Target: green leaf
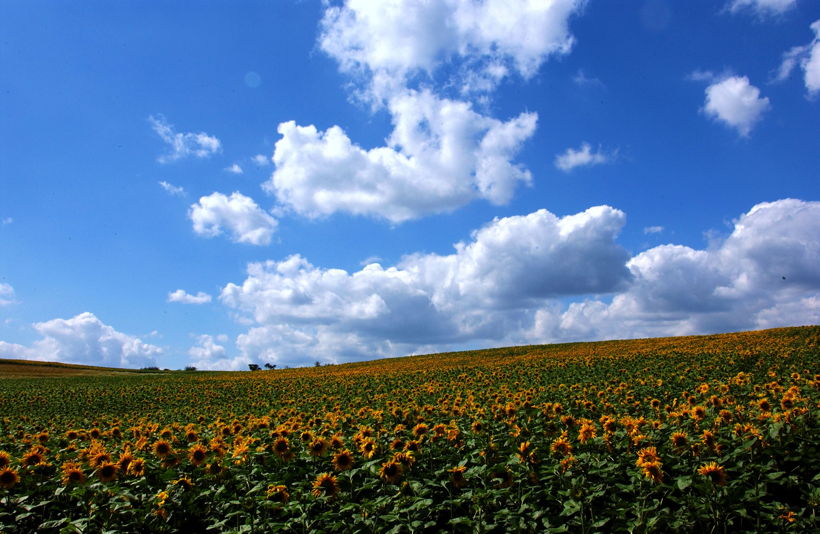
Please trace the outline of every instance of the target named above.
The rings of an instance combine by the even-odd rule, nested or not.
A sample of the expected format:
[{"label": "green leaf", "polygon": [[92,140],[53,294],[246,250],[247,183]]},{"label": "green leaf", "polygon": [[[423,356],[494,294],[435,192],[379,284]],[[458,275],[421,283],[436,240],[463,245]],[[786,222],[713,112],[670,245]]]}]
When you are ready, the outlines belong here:
[{"label": "green leaf", "polygon": [[678,488],[683,491],[690,487],[692,483],[692,476],[682,476],[677,479],[676,484]]}]

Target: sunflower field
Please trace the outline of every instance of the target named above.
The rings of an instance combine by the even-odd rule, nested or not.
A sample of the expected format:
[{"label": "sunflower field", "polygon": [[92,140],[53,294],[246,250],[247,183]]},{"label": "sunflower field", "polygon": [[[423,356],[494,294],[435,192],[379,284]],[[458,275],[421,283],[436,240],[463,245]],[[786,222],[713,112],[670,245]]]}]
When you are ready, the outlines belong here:
[{"label": "sunflower field", "polygon": [[565,532],[820,532],[820,326],[721,335],[521,347],[399,358],[322,367],[234,373],[192,372],[0,379],[0,532]]}]

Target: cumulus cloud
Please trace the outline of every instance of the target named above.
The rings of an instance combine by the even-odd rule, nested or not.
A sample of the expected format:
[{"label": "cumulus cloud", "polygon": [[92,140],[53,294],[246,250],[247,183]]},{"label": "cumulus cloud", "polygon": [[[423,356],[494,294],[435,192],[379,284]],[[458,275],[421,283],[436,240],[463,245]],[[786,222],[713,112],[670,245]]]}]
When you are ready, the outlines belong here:
[{"label": "cumulus cloud", "polygon": [[29,346],[8,343],[0,341],[0,353],[16,358],[91,365],[132,368],[156,365],[155,357],[162,353],[162,349],[153,345],[144,343],[138,338],[117,331],[112,327],[103,323],[93,313],[85,312],[69,319],[56,319],[34,324],[33,327],[42,337]]},{"label": "cumulus cloud", "polygon": [[611,162],[614,156],[603,152],[599,146],[598,151],[593,151],[589,143],[584,142],[579,149],[568,148],[565,152],[556,156],[555,161],[555,166],[559,169],[565,172],[569,172],[577,167],[588,166],[593,166]]},{"label": "cumulus cloud", "polygon": [[234,242],[256,245],[268,245],[277,226],[276,220],[269,214],[260,208],[252,199],[237,192],[233,193],[229,196],[216,192],[208,196],[201,197],[198,203],[191,205],[189,212],[189,217],[193,223],[193,228],[196,233],[208,237],[218,236],[226,230]]},{"label": "cumulus cloud", "polygon": [[192,295],[181,289],[178,289],[169,293],[167,298],[168,302],[175,302],[189,304],[204,304],[212,301],[212,296],[203,292],[199,292],[195,295]]},{"label": "cumulus cloud", "polygon": [[741,136],[748,136],[754,126],[759,120],[764,112],[770,108],[769,99],[761,96],[758,88],[750,84],[749,79],[744,76],[732,76],[710,84],[705,90],[706,98],[703,110],[705,114],[736,129]]},{"label": "cumulus cloud", "polygon": [[682,335],[817,323],[820,313],[820,249],[820,203],[787,199],[757,205],[736,220],[731,234],[715,246],[703,250],[677,245],[664,245],[647,250],[631,259],[628,266],[634,280],[629,289],[616,295],[610,303],[595,299],[574,303],[564,312],[541,312],[541,324],[534,327],[540,337],[546,339],[592,339],[670,335]]},{"label": "cumulus cloud", "polygon": [[389,108],[393,119],[393,130],[385,146],[367,150],[353,143],[338,125],[321,132],[314,126],[299,126],[293,121],[280,124],[278,130],[282,138],[276,143],[273,160],[277,168],[264,187],[283,204],[308,217],[321,217],[337,212],[373,216],[399,222],[429,214],[451,211],[479,197],[497,205],[510,201],[518,184],[531,182],[531,172],[512,161],[524,141],[534,133],[537,117],[535,113],[524,113],[505,122],[476,113],[469,103],[439,98],[427,90],[407,92],[390,100]]},{"label": "cumulus cloud", "polygon": [[746,10],[750,10],[761,16],[779,15],[795,7],[796,5],[796,0],[732,0],[729,6],[729,10],[734,13]]},{"label": "cumulus cloud", "polygon": [[568,20],[586,3],[580,0],[509,0],[418,2],[407,0],[387,2],[370,2],[362,0],[348,0],[343,5],[329,6],[322,19],[319,45],[322,50],[338,61],[343,71],[366,77],[370,81],[369,95],[377,100],[386,98],[406,86],[410,78],[422,74],[431,76],[441,64],[458,62],[463,68],[457,68],[454,83],[470,90],[490,90],[510,72],[516,72],[525,78],[532,77],[548,56],[567,54],[575,41],[568,29]]},{"label": "cumulus cloud", "polygon": [[560,218],[543,209],[527,215],[496,219],[473,233],[469,241],[456,244],[452,254],[413,254],[388,267],[372,263],[355,272],[315,266],[302,256],[249,264],[246,280],[225,285],[218,299],[250,328],[236,338],[238,368],[251,361],[306,366],[316,360],[334,362],[461,348],[529,343],[693,334],[817,323],[820,307],[820,203],[789,199],[760,204],[738,217],[730,235],[704,249],[672,244],[657,246],[632,257],[615,241],[625,221],[625,214],[605,205]]},{"label": "cumulus cloud", "polygon": [[153,129],[168,146],[170,150],[167,154],[163,155],[158,158],[159,163],[170,163],[186,157],[193,156],[199,158],[205,158],[221,151],[221,143],[219,139],[203,132],[195,133],[183,133],[175,132],[173,127],[162,114],[148,116]]},{"label": "cumulus cloud", "polygon": [[793,47],[783,55],[783,58],[774,81],[780,82],[788,78],[798,64],[803,71],[804,84],[810,97],[815,96],[820,90],[820,20],[816,20],[810,27],[815,34],[813,40],[805,45]]},{"label": "cumulus cloud", "polygon": [[165,181],[160,181],[159,184],[166,192],[173,196],[185,196],[185,191],[183,187],[177,186]]},{"label": "cumulus cloud", "polygon": [[247,370],[247,366],[250,361],[246,356],[228,357],[225,346],[219,344],[227,341],[227,337],[223,335],[215,338],[210,335],[198,335],[196,344],[189,349],[188,354],[190,358],[190,364],[198,369],[217,370],[239,370],[243,369]]},{"label": "cumulus cloud", "polygon": [[15,303],[15,293],[13,288],[10,284],[4,283],[0,283],[0,306],[6,306]]},{"label": "cumulus cloud", "polygon": [[233,163],[232,165],[224,169],[226,170],[224,171],[234,174],[241,174],[243,173],[243,169],[237,163]]},{"label": "cumulus cloud", "polygon": [[252,320],[257,325],[237,340],[237,346],[249,358],[278,361],[285,357],[328,358],[335,354],[340,358],[414,351],[421,345],[454,343],[468,339],[495,339],[517,325],[523,311],[548,299],[569,295],[609,293],[628,286],[630,275],[625,265],[629,254],[614,241],[625,221],[624,213],[604,205],[561,218],[543,209],[528,215],[497,219],[474,233],[469,242],[456,244],[453,255],[410,255],[391,268],[372,263],[355,272],[318,268],[297,254],[284,260],[249,264],[247,279],[241,284],[226,284],[219,298],[223,304]]}]

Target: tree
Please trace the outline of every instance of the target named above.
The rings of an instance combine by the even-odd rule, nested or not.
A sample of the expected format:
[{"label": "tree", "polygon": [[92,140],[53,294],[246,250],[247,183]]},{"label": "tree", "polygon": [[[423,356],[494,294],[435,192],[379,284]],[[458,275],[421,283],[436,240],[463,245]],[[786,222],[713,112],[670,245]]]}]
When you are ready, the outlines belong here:
[{"label": "tree", "polygon": [[187,371],[195,371],[198,369],[194,366],[186,366],[184,370]]},{"label": "tree", "polygon": [[265,363],[264,366],[266,369],[270,370],[274,370],[277,366],[276,364]]},{"label": "tree", "polygon": [[250,371],[259,371],[260,369],[259,365],[257,364],[249,364],[249,367]]}]

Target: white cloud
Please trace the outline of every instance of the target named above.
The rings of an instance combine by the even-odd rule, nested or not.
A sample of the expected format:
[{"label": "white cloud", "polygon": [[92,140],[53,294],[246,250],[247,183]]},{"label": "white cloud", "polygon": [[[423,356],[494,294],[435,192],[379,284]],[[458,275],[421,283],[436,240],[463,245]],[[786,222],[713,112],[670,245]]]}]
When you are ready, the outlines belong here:
[{"label": "white cloud", "polygon": [[198,203],[191,205],[189,216],[193,223],[193,228],[196,233],[208,237],[213,237],[221,234],[225,228],[229,233],[234,242],[258,245],[268,245],[277,226],[276,220],[257,205],[252,199],[237,192],[233,193],[229,196],[216,192],[208,196],[201,197]]},{"label": "white cloud", "polygon": [[663,232],[664,228],[663,226],[648,226],[650,227],[645,227],[643,230],[644,234],[654,234]]},{"label": "white cloud", "polygon": [[572,80],[575,84],[581,87],[593,87],[604,88],[605,86],[603,82],[599,78],[587,76],[585,72],[580,68],[573,77]]},{"label": "white cloud", "polygon": [[756,205],[736,220],[731,235],[703,250],[672,244],[655,247],[631,258],[614,240],[625,222],[625,214],[605,205],[560,218],[542,209],[528,215],[497,219],[473,233],[469,242],[457,244],[452,255],[420,254],[407,256],[391,268],[372,263],[355,272],[317,267],[298,255],[276,261],[249,264],[247,278],[240,284],[226,284],[219,299],[250,327],[236,339],[238,368],[251,361],[306,366],[316,360],[333,362],[473,347],[580,340],[692,334],[817,323],[820,311],[820,203],[789,199]]},{"label": "white cloud", "polygon": [[736,129],[741,136],[748,136],[752,128],[764,112],[770,108],[769,99],[765,97],[761,98],[759,89],[750,84],[748,77],[732,76],[711,84],[706,89],[706,98],[703,110],[707,115]]},{"label": "white cloud", "polygon": [[29,346],[8,343],[0,341],[0,353],[7,354],[15,358],[92,365],[136,368],[156,365],[155,357],[162,353],[162,349],[156,346],[144,343],[138,338],[117,331],[110,326],[103,323],[92,313],[86,312],[69,319],[57,319],[33,324],[34,329],[43,337]]},{"label": "white cloud", "polygon": [[788,199],[757,205],[735,222],[733,231],[725,240],[703,251],[677,245],[663,245],[646,251],[632,258],[628,266],[635,280],[629,289],[615,296],[610,304],[597,300],[574,303],[563,313],[542,313],[542,322],[537,335],[544,339],[593,339],[693,334],[818,323],[820,315],[820,228],[820,203]]},{"label": "white cloud", "polygon": [[355,272],[317,268],[298,255],[279,262],[250,263],[247,278],[241,285],[227,284],[220,295],[221,303],[252,319],[255,326],[237,340],[237,345],[247,358],[277,361],[302,355],[308,360],[318,358],[332,361],[334,353],[340,359],[411,352],[424,345],[453,343],[468,339],[496,339],[517,324],[523,311],[548,299],[567,295],[608,293],[627,286],[630,276],[625,266],[629,254],[613,241],[625,221],[624,213],[604,205],[561,219],[543,209],[528,215],[498,219],[474,233],[470,242],[457,244],[452,255],[413,255],[386,269],[375,263]]},{"label": "white cloud", "polygon": [[0,222],[3,226],[11,224],[15,221],[14,220],[12,217],[5,217]]},{"label": "white cloud", "polygon": [[535,113],[524,113],[505,122],[479,114],[466,102],[438,98],[429,91],[409,91],[391,99],[389,105],[394,128],[385,146],[367,150],[354,144],[338,125],[321,132],[314,126],[298,126],[293,121],[280,124],[278,130],[282,137],[276,144],[273,159],[277,168],[264,187],[283,204],[308,217],[320,217],[339,212],[380,217],[396,223],[428,214],[452,211],[476,198],[483,198],[495,204],[504,204],[510,200],[518,183],[530,184],[531,173],[511,161],[524,141],[533,134],[537,118]]},{"label": "white cloud", "polygon": [[165,181],[160,181],[159,184],[166,192],[173,196],[179,196],[181,197],[185,195],[185,191],[183,187],[176,186]]},{"label": "white cloud", "polygon": [[247,370],[247,366],[250,361],[247,357],[243,356],[233,357],[235,358],[228,357],[227,352],[224,346],[217,343],[219,341],[224,343],[227,339],[224,335],[217,336],[216,341],[212,335],[201,335],[197,337],[197,344],[190,348],[188,352],[190,359],[190,364],[200,370]]},{"label": "white cloud", "polygon": [[731,12],[736,12],[748,9],[753,11],[760,16],[781,14],[795,7],[796,5],[796,0],[732,0],[729,8]]},{"label": "white cloud", "polygon": [[204,304],[210,302],[212,299],[211,295],[203,292],[199,292],[195,295],[188,294],[188,293],[181,289],[177,289],[177,290],[168,294],[167,302],[176,302],[190,304]]},{"label": "white cloud", "polygon": [[10,284],[4,283],[0,283],[0,306],[5,306],[10,305],[15,303],[15,293],[13,288]]},{"label": "white cloud", "polygon": [[613,154],[609,154],[602,152],[600,146],[597,151],[593,152],[590,145],[584,141],[579,149],[568,148],[564,153],[556,156],[555,161],[555,166],[565,172],[571,172],[575,167],[588,166],[593,166],[611,162],[613,158]]},{"label": "white cloud", "polygon": [[198,158],[205,158],[221,151],[221,143],[219,139],[203,132],[195,133],[179,133],[174,131],[174,127],[168,122],[162,114],[148,116],[153,129],[170,148],[170,152],[158,158],[159,163],[169,163],[190,156],[194,156]]},{"label": "white cloud", "polygon": [[229,172],[233,174],[241,174],[243,173],[243,169],[237,163],[233,163],[232,165],[226,168],[225,169],[226,172]]},{"label": "white cloud", "polygon": [[372,2],[364,0],[348,0],[344,5],[328,7],[323,18],[319,47],[339,62],[343,71],[363,75],[370,80],[369,95],[377,100],[388,98],[406,86],[411,77],[421,74],[432,75],[440,64],[458,62],[465,68],[457,68],[454,83],[459,86],[470,78],[475,89],[490,90],[510,72],[517,72],[525,78],[532,77],[548,56],[567,54],[575,40],[568,30],[568,19],[586,3],[579,0],[486,0],[481,2],[452,0],[429,2],[402,0],[387,2]]},{"label": "white cloud", "polygon": [[258,166],[263,167],[268,165],[271,163],[271,159],[268,157],[262,154],[256,154],[252,159],[254,163]]},{"label": "white cloud", "polygon": [[810,98],[820,92],[820,20],[816,20],[810,27],[815,34],[813,40],[805,45],[792,47],[788,52],[784,53],[782,61],[775,79],[776,82],[780,82],[788,78],[791,74],[796,66],[800,66],[804,74],[804,82]]}]

